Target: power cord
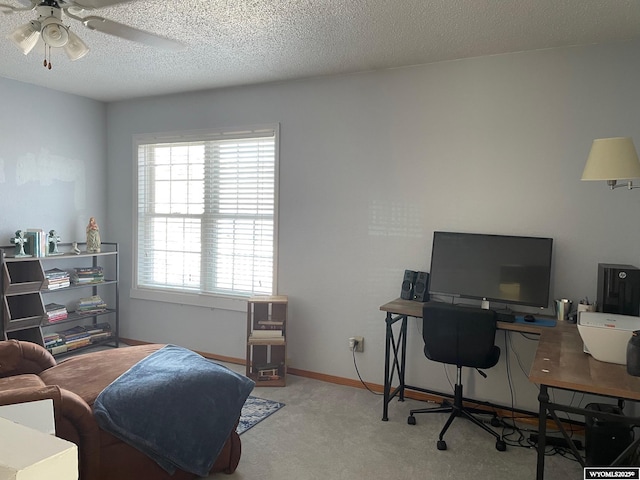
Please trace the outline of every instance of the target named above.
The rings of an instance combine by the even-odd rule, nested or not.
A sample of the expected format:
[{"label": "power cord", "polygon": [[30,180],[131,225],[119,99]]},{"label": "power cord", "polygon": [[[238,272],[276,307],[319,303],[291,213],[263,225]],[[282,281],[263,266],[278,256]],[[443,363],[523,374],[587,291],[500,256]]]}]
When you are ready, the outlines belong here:
[{"label": "power cord", "polygon": [[[515,398],[512,379],[511,356],[511,351],[515,356],[520,369],[526,376],[527,374],[517,351],[513,346],[512,337],[509,332],[505,331],[505,361],[507,373],[507,377],[511,398],[511,416],[498,419],[503,426],[502,437],[506,444],[513,447],[528,448],[526,449],[536,448],[537,444],[532,440],[532,436],[538,433],[537,429],[529,429],[518,426],[516,419],[533,418],[528,416],[515,416]],[[565,447],[556,445],[547,445],[545,449],[545,456],[560,455],[570,460],[577,461],[569,447]],[[570,437],[574,434],[573,426],[570,422]],[[529,337],[521,333],[527,340],[536,340],[538,339]],[[556,433],[560,430],[554,430],[547,433]],[[575,401],[575,392],[571,402]],[[570,416],[566,415],[570,421]],[[529,432],[529,437],[525,436]]]},{"label": "power cord", "polygon": [[372,390],[371,389],[364,381],[362,378],[358,368],[355,354],[357,347],[357,343],[354,343],[353,347],[352,348],[352,353],[354,366],[359,379],[363,386],[371,393],[375,395],[383,395],[383,393],[376,392]]}]

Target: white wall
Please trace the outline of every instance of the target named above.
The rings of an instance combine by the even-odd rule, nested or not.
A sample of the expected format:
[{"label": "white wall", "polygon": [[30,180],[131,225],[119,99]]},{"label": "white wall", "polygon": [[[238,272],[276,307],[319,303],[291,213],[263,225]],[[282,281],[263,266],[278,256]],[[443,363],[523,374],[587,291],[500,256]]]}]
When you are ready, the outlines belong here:
[{"label": "white wall", "polygon": [[[346,337],[363,334],[366,350],[356,358],[364,380],[382,384],[385,322],[378,306],[399,296],[404,269],[428,270],[432,232],[436,229],[554,237],[555,243],[552,297],[594,298],[597,262],[640,264],[639,192],[620,189],[611,193],[603,183],[586,183],[579,180],[593,138],[634,135],[640,147],[640,68],[637,55],[640,42],[485,57],[388,71],[228,89],[108,104],[108,221],[106,237],[121,242],[123,282],[122,336],[148,341],[170,342],[217,354],[243,358],[245,315],[241,313],[127,299],[131,278],[133,134],[281,122],[279,292],[290,298],[289,358],[291,367],[356,379]],[[510,341],[524,367],[511,354],[511,369],[516,393],[515,406],[535,410],[537,389],[525,379],[536,342],[514,334]],[[441,366],[427,362],[422,355],[417,321],[410,324],[408,382],[443,390],[450,389]],[[466,395],[511,404],[504,361],[485,380],[473,378],[467,386]]]},{"label": "white wall", "polygon": [[[2,103],[0,116],[0,245],[9,245],[17,229],[40,228],[47,230],[55,229],[64,242],[85,241],[85,227],[90,216],[95,216],[99,222],[106,219],[106,107],[103,103],[7,79],[0,78],[0,96]],[[51,75],[51,72],[43,71],[41,75]]]}]

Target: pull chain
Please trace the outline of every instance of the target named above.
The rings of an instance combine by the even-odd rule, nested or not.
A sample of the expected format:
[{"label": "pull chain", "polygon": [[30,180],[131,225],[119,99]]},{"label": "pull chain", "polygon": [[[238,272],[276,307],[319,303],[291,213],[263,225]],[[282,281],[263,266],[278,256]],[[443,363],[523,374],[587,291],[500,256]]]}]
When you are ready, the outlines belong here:
[{"label": "pull chain", "polygon": [[[44,67],[49,69],[50,71],[52,67],[52,65],[50,59],[50,51],[51,47],[49,45],[45,44],[45,58],[43,64]],[[49,60],[47,60],[47,56],[48,56]]]}]

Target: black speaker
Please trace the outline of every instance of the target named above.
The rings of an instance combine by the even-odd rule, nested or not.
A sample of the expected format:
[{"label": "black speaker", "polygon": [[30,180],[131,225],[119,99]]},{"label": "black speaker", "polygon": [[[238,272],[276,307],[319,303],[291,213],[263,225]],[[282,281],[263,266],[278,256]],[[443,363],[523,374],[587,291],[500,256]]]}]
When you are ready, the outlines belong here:
[{"label": "black speaker", "polygon": [[411,300],[413,299],[414,291],[414,285],[416,280],[417,272],[409,270],[405,270],[404,277],[402,284],[401,293],[401,299]]},{"label": "black speaker", "polygon": [[413,294],[413,300],[421,302],[425,302],[429,301],[428,286],[429,274],[425,272],[417,272],[416,280],[414,285]]}]

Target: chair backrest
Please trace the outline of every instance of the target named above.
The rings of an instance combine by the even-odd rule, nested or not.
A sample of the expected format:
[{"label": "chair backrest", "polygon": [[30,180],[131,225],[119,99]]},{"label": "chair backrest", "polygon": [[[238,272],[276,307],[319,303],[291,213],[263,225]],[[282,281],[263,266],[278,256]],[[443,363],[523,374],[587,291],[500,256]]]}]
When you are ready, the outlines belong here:
[{"label": "chair backrest", "polygon": [[497,326],[496,315],[494,311],[475,307],[457,306],[434,302],[428,302],[423,309],[423,337],[425,345],[424,350],[426,357],[434,361],[461,366],[480,368],[489,368],[495,365],[499,358],[500,350],[495,344],[495,337]]}]

